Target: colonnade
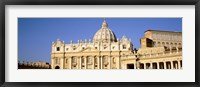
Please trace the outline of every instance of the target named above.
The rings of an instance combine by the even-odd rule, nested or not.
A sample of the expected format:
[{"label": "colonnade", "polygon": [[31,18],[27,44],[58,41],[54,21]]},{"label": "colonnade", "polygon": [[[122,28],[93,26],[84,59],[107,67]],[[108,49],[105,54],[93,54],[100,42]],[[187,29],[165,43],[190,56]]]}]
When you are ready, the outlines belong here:
[{"label": "colonnade", "polygon": [[111,58],[107,56],[82,56],[80,57],[73,57],[65,58],[65,61],[64,68],[71,69],[110,69],[111,67],[111,63],[110,65],[111,61]]},{"label": "colonnade", "polygon": [[[120,66],[122,62],[119,62],[120,65],[119,65],[115,63],[116,65],[113,66],[113,57],[105,56],[82,56],[80,57],[75,56],[71,57],[68,57],[63,60],[63,62],[60,62],[60,64],[56,66],[54,66],[54,68],[58,67],[58,66],[62,68],[60,69],[120,69]],[[141,60],[133,64],[124,64],[127,66],[121,69],[182,69],[182,60],[174,60],[162,61],[152,62],[148,62],[145,60]],[[123,66],[125,65],[123,64],[122,64]]]},{"label": "colonnade", "polygon": [[156,62],[144,63],[140,63],[140,66],[136,69],[182,69],[182,60],[178,60],[174,61],[166,61],[162,62],[164,61],[160,62]]}]

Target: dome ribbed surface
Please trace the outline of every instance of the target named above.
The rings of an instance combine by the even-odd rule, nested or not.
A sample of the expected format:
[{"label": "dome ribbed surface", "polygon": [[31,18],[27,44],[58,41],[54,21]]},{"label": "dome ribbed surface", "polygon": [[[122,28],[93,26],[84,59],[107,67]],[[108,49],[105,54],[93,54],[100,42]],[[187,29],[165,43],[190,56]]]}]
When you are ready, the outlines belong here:
[{"label": "dome ribbed surface", "polygon": [[104,43],[104,41],[109,42],[116,42],[116,37],[114,33],[111,29],[108,28],[108,23],[107,25],[105,18],[104,21],[102,24],[102,28],[97,31],[94,36],[93,41],[95,42],[99,42],[103,41]]}]

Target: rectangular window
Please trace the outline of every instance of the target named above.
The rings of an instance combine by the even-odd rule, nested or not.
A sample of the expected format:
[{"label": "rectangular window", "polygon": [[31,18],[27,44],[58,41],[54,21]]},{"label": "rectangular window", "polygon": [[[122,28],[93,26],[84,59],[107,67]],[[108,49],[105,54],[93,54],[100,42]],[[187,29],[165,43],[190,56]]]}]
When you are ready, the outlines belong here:
[{"label": "rectangular window", "polygon": [[112,48],[113,49],[115,49],[114,45]]},{"label": "rectangular window", "polygon": [[126,45],[123,45],[123,49],[126,49]]},{"label": "rectangular window", "polygon": [[60,47],[58,47],[57,46],[56,51],[60,51]]}]

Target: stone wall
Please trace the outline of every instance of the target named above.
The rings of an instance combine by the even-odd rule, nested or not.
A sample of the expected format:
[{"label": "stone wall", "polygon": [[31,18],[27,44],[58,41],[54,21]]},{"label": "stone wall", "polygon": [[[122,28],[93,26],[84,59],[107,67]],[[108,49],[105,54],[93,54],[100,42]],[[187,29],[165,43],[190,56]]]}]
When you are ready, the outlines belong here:
[{"label": "stone wall", "polygon": [[21,64],[19,60],[18,62],[18,69],[51,69],[51,65],[49,63],[45,62],[26,62],[22,61]]}]

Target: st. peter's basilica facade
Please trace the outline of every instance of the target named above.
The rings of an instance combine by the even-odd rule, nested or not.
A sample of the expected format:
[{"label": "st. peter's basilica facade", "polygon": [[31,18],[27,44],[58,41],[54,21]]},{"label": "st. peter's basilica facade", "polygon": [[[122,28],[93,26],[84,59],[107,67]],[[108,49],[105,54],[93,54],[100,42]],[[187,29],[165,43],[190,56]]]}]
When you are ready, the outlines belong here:
[{"label": "st. peter's basilica facade", "polygon": [[93,40],[78,40],[77,44],[72,42],[71,40],[69,44],[66,44],[62,41],[58,39],[54,42],[52,43],[51,62],[51,68],[54,69],[182,69],[182,33],[180,32],[167,31],[149,30],[145,31],[144,35],[145,36],[140,39],[141,48],[133,50],[133,45],[131,39],[129,39],[125,36],[121,36],[123,37],[121,39],[117,39],[113,31],[109,28],[107,23],[105,19],[103,23],[102,22],[102,27],[97,31],[93,38]]}]

